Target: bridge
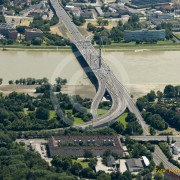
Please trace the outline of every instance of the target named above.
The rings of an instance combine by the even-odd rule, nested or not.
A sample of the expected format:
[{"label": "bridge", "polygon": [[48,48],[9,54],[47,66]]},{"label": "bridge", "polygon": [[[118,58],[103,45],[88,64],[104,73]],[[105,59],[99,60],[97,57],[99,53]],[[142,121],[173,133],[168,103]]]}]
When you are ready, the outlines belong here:
[{"label": "bridge", "polygon": [[[91,69],[97,79],[98,83],[98,89],[97,93],[93,99],[91,106],[91,112],[93,116],[93,120],[77,126],[82,128],[86,128],[90,126],[97,127],[101,127],[106,125],[110,125],[116,119],[126,110],[126,106],[133,113],[134,113],[137,119],[143,130],[143,135],[149,135],[147,128],[147,126],[144,121],[139,111],[135,105],[130,95],[123,85],[119,82],[102,58],[101,61],[101,66],[99,63],[99,55],[91,43],[87,41],[85,37],[81,34],[66,12],[58,1],[59,0],[50,0],[52,6],[60,22],[64,24],[64,25],[68,31],[72,38],[72,42],[77,48],[88,65]],[[106,91],[108,92],[112,100],[112,104],[111,108],[107,112],[107,113],[101,116],[98,116],[97,110],[100,103]]]}]

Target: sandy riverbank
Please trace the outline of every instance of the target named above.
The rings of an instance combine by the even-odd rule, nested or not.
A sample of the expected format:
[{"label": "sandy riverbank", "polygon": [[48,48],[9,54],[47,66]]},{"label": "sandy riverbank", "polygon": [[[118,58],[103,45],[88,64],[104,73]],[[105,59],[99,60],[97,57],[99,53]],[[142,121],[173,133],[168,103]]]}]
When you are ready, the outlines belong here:
[{"label": "sandy riverbank", "polygon": [[[161,90],[159,91],[163,91],[164,87],[169,84],[163,83],[165,84],[125,84],[124,86],[126,87],[130,94],[132,94],[135,101],[138,97],[141,97],[145,95],[152,90],[156,91]],[[62,86],[62,88],[61,92],[65,94],[67,94],[71,96],[74,95],[79,95],[84,98],[91,98],[91,99],[95,96],[96,92],[95,87],[92,85],[64,85],[66,86]],[[32,86],[28,86],[6,85],[1,85],[0,88],[0,92],[1,92],[5,95],[7,95],[12,92],[15,91],[21,93],[27,93],[31,95],[37,95],[33,92],[35,92],[36,85]],[[180,85],[180,83],[178,84],[171,84],[174,85]]]}]

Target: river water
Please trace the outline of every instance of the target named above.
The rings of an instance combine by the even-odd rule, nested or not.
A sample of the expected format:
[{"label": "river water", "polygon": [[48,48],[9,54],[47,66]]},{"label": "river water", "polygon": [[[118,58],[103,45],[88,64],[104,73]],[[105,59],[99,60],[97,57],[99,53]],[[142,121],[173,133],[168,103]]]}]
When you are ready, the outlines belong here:
[{"label": "river water", "polygon": [[[24,51],[0,51],[0,78],[3,78],[5,84],[8,83],[8,80],[12,80],[29,77],[40,78],[47,77],[52,81],[59,76],[68,80],[68,84],[73,85],[89,85],[90,82],[86,75],[73,54],[70,52],[64,52]],[[140,51],[136,52],[103,52],[103,56],[105,60],[118,79],[125,84],[137,84],[141,85],[146,84],[165,84],[172,83],[170,84],[180,83],[180,51],[145,51],[143,52]]]}]

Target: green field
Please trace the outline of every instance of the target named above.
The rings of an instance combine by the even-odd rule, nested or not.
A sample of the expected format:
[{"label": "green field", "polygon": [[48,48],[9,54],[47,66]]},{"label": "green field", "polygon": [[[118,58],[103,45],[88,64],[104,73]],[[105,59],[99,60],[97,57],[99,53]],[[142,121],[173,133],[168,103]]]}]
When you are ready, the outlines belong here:
[{"label": "green field", "polygon": [[55,117],[56,117],[56,113],[55,110],[50,110],[50,115],[49,119],[51,119]]},{"label": "green field", "polygon": [[125,119],[126,119],[128,113],[123,113],[118,119],[117,121],[123,124],[124,126],[125,128],[127,124],[127,123]]},{"label": "green field", "polygon": [[74,117],[74,125],[82,124],[84,121],[80,118]]},{"label": "green field", "polygon": [[106,109],[98,109],[98,113],[99,117],[100,115],[104,115],[107,111]]},{"label": "green field", "polygon": [[80,159],[74,160],[73,158],[73,163],[76,163],[74,162],[79,163],[81,164],[83,168],[88,168],[89,166],[88,167],[88,162],[83,160],[84,159]]}]

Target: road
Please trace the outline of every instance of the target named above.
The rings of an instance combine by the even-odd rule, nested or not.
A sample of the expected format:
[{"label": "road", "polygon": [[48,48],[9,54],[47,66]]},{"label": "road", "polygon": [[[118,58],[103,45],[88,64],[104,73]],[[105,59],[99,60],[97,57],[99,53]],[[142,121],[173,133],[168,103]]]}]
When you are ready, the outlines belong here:
[{"label": "road", "polygon": [[[175,171],[173,172],[177,175],[180,176],[180,172],[178,167],[169,162],[167,158],[164,154],[159,147],[160,146],[155,145],[155,150],[153,154],[152,153],[153,157],[153,161],[155,162],[156,166],[157,166],[162,162],[164,166],[164,168],[170,171]],[[174,172],[176,171],[177,169],[177,172]]]},{"label": "road", "polygon": [[[79,31],[72,21],[72,20],[57,0],[50,0],[51,4],[55,11],[61,24],[62,22],[72,37],[72,41],[79,51],[84,58],[87,63],[96,77],[98,81],[99,85],[99,90],[98,88],[97,94],[94,98],[92,103],[91,110],[93,116],[93,120],[78,126],[82,128],[86,128],[90,126],[97,127],[101,127],[107,125],[111,123],[121,115],[125,110],[127,106],[130,111],[134,113],[139,123],[142,127],[144,135],[149,135],[147,128],[147,126],[144,121],[139,111],[135,105],[130,95],[125,88],[117,79],[102,58],[101,67],[99,64],[99,55],[91,43],[91,42],[86,39]],[[108,112],[104,115],[98,117],[97,112],[97,108],[106,91],[108,92],[111,97],[112,101],[112,106]]]},{"label": "road", "polygon": [[[167,141],[167,136],[130,136],[130,138],[138,141]],[[178,135],[170,135],[168,136],[171,141],[172,139],[178,142],[180,142],[180,136]]]}]

